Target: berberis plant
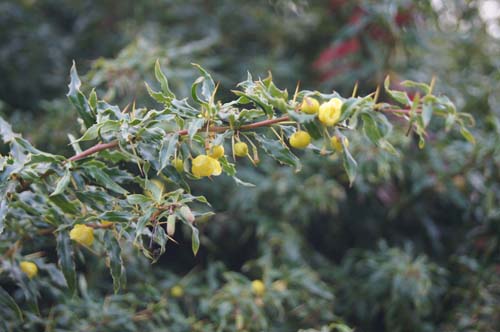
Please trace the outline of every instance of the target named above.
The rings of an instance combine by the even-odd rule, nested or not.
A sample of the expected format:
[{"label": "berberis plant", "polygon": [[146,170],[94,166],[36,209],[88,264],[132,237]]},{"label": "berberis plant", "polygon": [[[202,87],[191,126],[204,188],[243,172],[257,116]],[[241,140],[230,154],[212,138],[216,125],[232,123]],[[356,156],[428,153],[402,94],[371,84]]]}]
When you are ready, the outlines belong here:
[{"label": "berberis plant", "polygon": [[[158,91],[146,84],[149,94],[161,106],[157,110],[128,105],[122,109],[98,98],[94,89],[86,96],[81,90],[81,82],[73,64],[68,97],[78,112],[83,134],[79,139],[68,135],[75,154],[70,158],[39,151],[20,135],[13,132],[10,125],[0,117],[0,136],[10,149],[7,155],[0,156],[0,234],[9,247],[2,259],[2,268],[22,291],[33,312],[38,311],[37,300],[38,288],[30,281],[37,276],[36,254],[23,252],[23,244],[35,240],[46,248],[56,248],[57,255],[47,256],[54,261],[42,267],[54,276],[65,275],[58,283],[74,294],[78,288],[74,257],[81,247],[107,258],[116,293],[125,284],[125,276],[120,247],[128,241],[154,262],[165,252],[167,240],[175,241],[176,229],[181,225],[191,230],[192,251],[196,255],[200,245],[197,223],[207,219],[212,213],[206,198],[191,194],[189,182],[207,177],[216,182],[215,177],[224,173],[240,185],[252,186],[237,177],[236,159],[245,162],[246,158],[257,167],[262,153],[299,171],[302,166],[297,149],[309,149],[325,157],[336,156],[343,164],[350,183],[355,180],[357,164],[356,159],[349,151],[349,135],[362,135],[383,151],[397,155],[399,150],[388,141],[393,127],[389,119],[397,120],[398,126],[408,134],[415,133],[420,147],[424,146],[427,125],[435,118],[447,131],[456,126],[467,140],[474,141],[466,127],[472,120],[468,114],[459,113],[447,97],[433,94],[434,80],[429,84],[407,81],[402,84],[416,92],[411,98],[406,92],[391,90],[388,78],[385,82],[385,93],[394,103],[379,102],[380,90],[363,97],[358,96],[356,87],[349,98],[333,93],[297,90],[291,95],[274,84],[271,75],[264,79],[254,80],[251,75],[237,86],[234,100],[223,102],[216,99],[217,85],[209,74],[201,66],[195,65],[201,75],[192,85],[190,98],[177,99],[157,61],[154,72],[160,86]],[[24,315],[8,292],[0,288],[0,301]],[[96,144],[83,151],[79,144],[90,141]]]}]

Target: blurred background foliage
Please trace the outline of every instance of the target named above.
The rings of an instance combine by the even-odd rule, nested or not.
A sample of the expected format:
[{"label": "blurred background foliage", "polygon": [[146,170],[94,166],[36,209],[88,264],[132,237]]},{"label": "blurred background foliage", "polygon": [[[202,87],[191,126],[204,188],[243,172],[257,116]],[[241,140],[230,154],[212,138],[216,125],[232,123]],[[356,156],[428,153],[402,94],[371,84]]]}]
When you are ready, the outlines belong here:
[{"label": "blurred background foliage", "polygon": [[[427,145],[419,150],[417,138],[404,136],[404,122],[394,118],[394,125],[401,128],[390,139],[406,151],[400,156],[386,155],[357,137],[349,137],[360,166],[360,174],[351,189],[338,161],[304,154],[304,170],[298,174],[265,158],[257,168],[242,160],[240,177],[258,185],[254,188],[237,187],[229,178],[195,183],[193,191],[206,195],[218,214],[201,224],[202,246],[197,257],[192,257],[187,236],[176,245],[169,243],[166,255],[153,266],[130,248],[126,254],[128,288],[114,295],[104,261],[86,250],[78,253],[80,280],[78,298],[67,297],[54,267],[54,252],[37,252],[30,257],[40,266],[41,276],[30,281],[42,289],[40,317],[34,313],[22,321],[1,304],[2,316],[0,327],[8,331],[135,331],[167,328],[171,331],[349,331],[348,326],[359,331],[500,331],[500,4],[495,0],[355,1],[336,0],[324,1],[291,0],[233,1],[214,0],[180,1],[5,0],[0,5],[0,113],[37,146],[53,152],[71,154],[66,134],[80,131],[75,114],[64,97],[71,61],[76,60],[86,87],[96,86],[100,96],[123,107],[134,102],[155,106],[147,96],[143,81],[152,82],[153,65],[158,57],[176,92],[188,96],[188,82],[197,76],[190,63],[196,62],[209,69],[220,84],[218,98],[228,98],[235,83],[245,79],[247,70],[263,78],[270,70],[278,84],[293,92],[298,81],[305,88],[350,94],[356,81],[360,91],[373,91],[389,73],[395,85],[405,79],[428,81],[437,77],[437,90],[450,96],[460,110],[474,115],[475,146],[431,129]],[[0,283],[22,304],[22,296],[2,279],[2,259],[0,267]],[[266,288],[262,295],[252,293],[251,281],[262,280]],[[24,255],[44,247],[42,243],[33,243],[33,248],[23,247]],[[8,250],[7,244],[0,244],[0,253]]]}]

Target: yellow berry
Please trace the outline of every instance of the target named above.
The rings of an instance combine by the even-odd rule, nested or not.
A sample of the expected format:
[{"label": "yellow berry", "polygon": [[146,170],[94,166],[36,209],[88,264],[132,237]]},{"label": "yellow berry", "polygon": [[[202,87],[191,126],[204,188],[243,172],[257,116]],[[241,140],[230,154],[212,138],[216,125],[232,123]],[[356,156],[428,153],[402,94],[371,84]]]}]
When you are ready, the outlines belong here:
[{"label": "yellow berry", "polygon": [[298,149],[302,149],[306,147],[310,144],[311,140],[311,137],[308,132],[304,131],[298,131],[291,135],[291,136],[289,140],[291,146]]},{"label": "yellow berry", "polygon": [[216,159],[222,158],[220,157],[224,156],[224,148],[222,145],[218,145],[213,147],[212,146],[211,153],[210,152],[209,156]]},{"label": "yellow berry", "polygon": [[172,164],[176,170],[180,173],[182,173],[184,170],[184,163],[182,159],[178,158],[174,158],[172,162]]},{"label": "yellow berry", "polygon": [[251,285],[252,287],[252,291],[256,296],[261,297],[264,295],[266,288],[264,284],[261,280],[254,280]]},{"label": "yellow berry", "polygon": [[184,291],[183,287],[179,285],[176,285],[171,288],[170,292],[173,297],[178,298],[182,297],[184,295]]},{"label": "yellow berry", "polygon": [[305,97],[301,105],[300,110],[305,113],[310,114],[315,114],[318,112],[320,104],[319,103],[316,99],[309,97]]},{"label": "yellow berry", "polygon": [[36,264],[28,261],[23,261],[21,262],[20,263],[20,267],[21,269],[28,277],[30,279],[34,277],[38,274],[38,269]]},{"label": "yellow berry", "polygon": [[[333,136],[330,141],[332,148],[339,152],[343,150],[343,147],[340,138],[336,136]],[[345,136],[344,138],[344,144],[347,148],[349,145],[349,141]]]},{"label": "yellow berry", "polygon": [[93,228],[87,226],[82,224],[76,224],[70,232],[70,238],[75,241],[83,245],[88,246],[92,245],[92,244],[94,240],[94,232]]},{"label": "yellow berry", "polygon": [[245,157],[248,153],[248,146],[246,143],[242,142],[237,142],[234,146],[234,152],[236,156],[241,157]]},{"label": "yellow berry", "polygon": [[213,175],[217,176],[221,174],[222,170],[220,163],[218,160],[206,155],[198,155],[192,162],[192,173],[197,177],[207,177]]},{"label": "yellow berry", "polygon": [[341,110],[343,102],[338,98],[333,98],[327,102],[322,104],[319,108],[318,117],[321,122],[327,126],[332,126],[337,123],[340,118],[341,114]]}]

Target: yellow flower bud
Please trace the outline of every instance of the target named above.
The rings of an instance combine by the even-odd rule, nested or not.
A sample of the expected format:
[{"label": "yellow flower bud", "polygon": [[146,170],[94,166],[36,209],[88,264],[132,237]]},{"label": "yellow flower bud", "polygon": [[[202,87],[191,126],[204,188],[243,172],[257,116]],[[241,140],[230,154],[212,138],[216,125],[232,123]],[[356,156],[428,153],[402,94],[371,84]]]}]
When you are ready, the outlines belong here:
[{"label": "yellow flower bud", "polygon": [[222,172],[222,168],[220,162],[216,159],[208,157],[212,160],[209,161],[211,162],[213,166],[213,170],[212,175],[217,176],[221,174]]},{"label": "yellow flower bud", "polygon": [[197,177],[206,177],[212,175],[212,174],[214,170],[214,166],[212,162],[210,161],[213,159],[208,156],[204,155],[200,155],[198,156],[192,160],[192,173]]},{"label": "yellow flower bud", "polygon": [[[343,150],[343,147],[340,138],[336,136],[333,136],[330,141],[332,148],[339,152]],[[344,144],[347,148],[349,145],[349,141],[345,136],[344,138]]]},{"label": "yellow flower bud", "polygon": [[184,170],[184,163],[182,159],[178,158],[174,158],[172,162],[172,164],[176,170],[180,173],[182,173]]},{"label": "yellow flower bud", "polygon": [[172,287],[170,291],[171,295],[175,298],[179,298],[183,296],[184,295],[184,291],[183,287],[179,285],[176,285]]},{"label": "yellow flower bud", "polygon": [[217,176],[221,174],[222,170],[220,163],[218,160],[206,155],[198,155],[192,162],[192,173],[197,177],[207,177],[213,175]]},{"label": "yellow flower bud", "polygon": [[94,240],[94,232],[93,228],[87,226],[82,224],[76,224],[70,232],[70,239],[71,239],[83,245],[88,246],[92,245],[92,244]]},{"label": "yellow flower bud", "polygon": [[252,287],[252,291],[256,296],[261,297],[264,295],[266,288],[264,283],[260,280],[254,280],[251,285]]},{"label": "yellow flower bud", "polygon": [[300,110],[305,113],[310,114],[315,114],[318,112],[320,104],[319,103],[316,99],[309,97],[305,97],[301,105]]},{"label": "yellow flower bud", "polygon": [[220,157],[224,156],[224,148],[222,145],[218,145],[213,147],[212,146],[211,153],[210,152],[209,156],[216,159],[222,158]]},{"label": "yellow flower bud", "polygon": [[234,152],[236,156],[241,157],[245,157],[248,153],[248,146],[246,143],[242,142],[236,142],[238,143],[234,144]]},{"label": "yellow flower bud", "polygon": [[291,136],[289,140],[291,146],[298,149],[302,149],[306,147],[310,144],[311,140],[311,137],[308,132],[304,131],[298,131],[291,135]]},{"label": "yellow flower bud", "polygon": [[319,108],[318,118],[321,122],[327,126],[332,126],[336,124],[340,118],[341,114],[341,110],[343,102],[338,98],[333,98],[327,102],[322,104]]},{"label": "yellow flower bud", "polygon": [[32,262],[27,261],[23,261],[21,262],[20,263],[20,268],[28,277],[30,279],[34,277],[38,274],[38,269],[36,264]]}]

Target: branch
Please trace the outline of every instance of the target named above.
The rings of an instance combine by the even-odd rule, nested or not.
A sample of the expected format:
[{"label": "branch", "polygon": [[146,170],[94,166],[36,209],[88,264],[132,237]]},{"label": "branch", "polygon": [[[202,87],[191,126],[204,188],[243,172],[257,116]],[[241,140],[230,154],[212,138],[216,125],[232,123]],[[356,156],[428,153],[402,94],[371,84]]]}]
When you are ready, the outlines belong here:
[{"label": "branch", "polygon": [[[84,151],[69,158],[69,161],[76,161],[84,158],[100,151],[113,148],[119,145],[117,140],[107,143],[100,143]],[[289,116],[285,116],[277,118],[270,119],[257,122],[240,126],[237,130],[248,130],[263,127],[269,126],[277,123],[284,122],[290,120]],[[212,127],[199,129],[198,132],[202,131],[217,132],[223,132],[227,130],[232,129],[230,126],[214,126]],[[177,132],[179,136],[184,136],[188,134],[188,130],[184,129]]]},{"label": "branch", "polygon": [[[117,140],[107,143],[99,143],[92,147],[84,151],[69,158],[69,161],[76,161],[82,159],[100,151],[108,149],[114,148],[119,145]],[[237,130],[248,130],[257,128],[262,127],[270,126],[277,123],[289,121],[290,120],[289,116],[282,116],[282,117],[271,119],[261,121],[249,124],[243,125],[237,128]],[[230,126],[211,126],[213,127],[203,128],[199,129],[198,132],[204,131],[213,132],[223,132],[227,130],[232,129]],[[410,115],[410,110],[402,109],[383,109],[382,112],[402,114]],[[184,129],[177,132],[179,136],[184,136],[188,134],[188,129]],[[417,114],[420,110],[416,110]]]}]

